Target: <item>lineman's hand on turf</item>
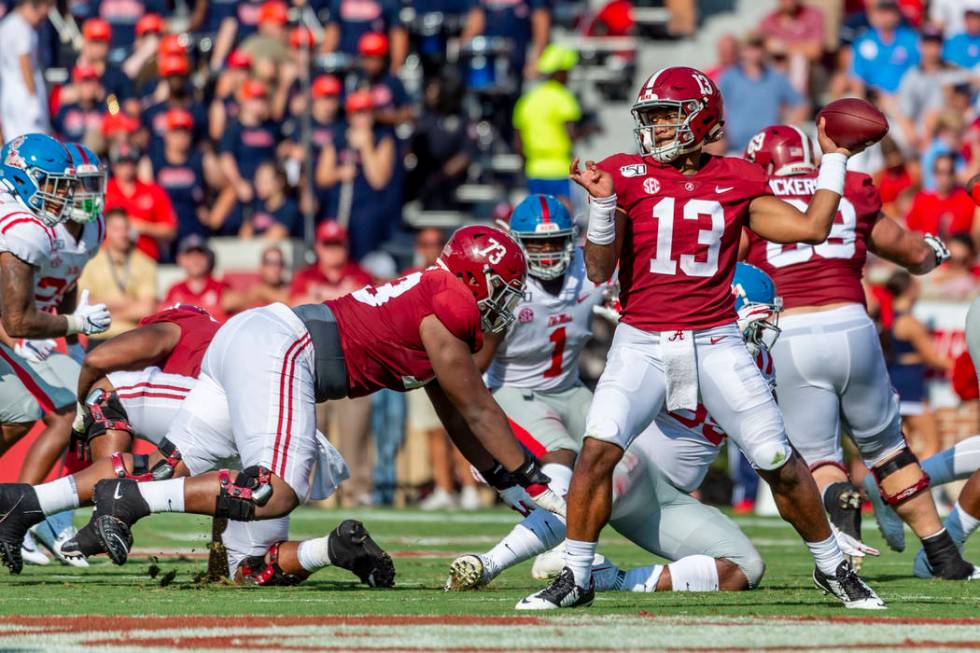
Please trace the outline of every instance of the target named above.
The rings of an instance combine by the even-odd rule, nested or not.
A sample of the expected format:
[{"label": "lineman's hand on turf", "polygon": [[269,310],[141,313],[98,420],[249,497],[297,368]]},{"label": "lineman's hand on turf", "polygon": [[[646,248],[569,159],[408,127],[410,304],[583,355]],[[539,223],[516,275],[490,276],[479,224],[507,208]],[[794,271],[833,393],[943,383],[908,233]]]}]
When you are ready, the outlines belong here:
[{"label": "lineman's hand on turf", "polygon": [[526,490],[537,506],[555,514],[563,518],[566,516],[566,504],[564,498],[559,495],[546,486],[534,484],[527,487]]},{"label": "lineman's hand on turf", "polygon": [[498,494],[506,505],[526,518],[537,506],[527,490],[517,484],[503,489],[497,488]]},{"label": "lineman's hand on turf", "polygon": [[880,556],[880,551],[841,531],[831,523],[832,530],[839,547],[844,555],[852,557]]}]

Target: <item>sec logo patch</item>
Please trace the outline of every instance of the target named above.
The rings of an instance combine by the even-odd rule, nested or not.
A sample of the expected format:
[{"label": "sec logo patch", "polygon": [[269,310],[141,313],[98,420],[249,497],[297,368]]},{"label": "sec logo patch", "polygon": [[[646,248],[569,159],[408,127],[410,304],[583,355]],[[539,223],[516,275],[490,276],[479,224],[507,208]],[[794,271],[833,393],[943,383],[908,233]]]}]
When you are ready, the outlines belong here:
[{"label": "sec logo patch", "polygon": [[648,178],[644,180],[643,187],[644,191],[648,194],[654,194],[658,193],[660,189],[660,185],[658,180],[654,178]]}]

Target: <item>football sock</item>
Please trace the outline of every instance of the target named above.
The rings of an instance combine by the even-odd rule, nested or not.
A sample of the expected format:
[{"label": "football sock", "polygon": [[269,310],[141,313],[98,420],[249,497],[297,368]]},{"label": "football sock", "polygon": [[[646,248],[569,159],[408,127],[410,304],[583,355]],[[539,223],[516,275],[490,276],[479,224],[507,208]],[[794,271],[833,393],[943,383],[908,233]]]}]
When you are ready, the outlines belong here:
[{"label": "football sock", "polygon": [[806,542],[806,545],[809,549],[815,561],[817,567],[823,574],[834,577],[837,567],[845,560],[839,547],[833,534],[823,541],[815,542]]},{"label": "football sock", "polygon": [[546,551],[561,542],[565,535],[565,526],[556,515],[545,510],[540,509],[533,511],[502,540],[483,557],[488,566],[490,575],[495,576],[506,569]]},{"label": "football sock", "polygon": [[980,525],[980,520],[970,514],[957,502],[953,508],[944,525],[957,545],[961,547],[969,537]]},{"label": "football sock", "polygon": [[549,463],[542,466],[542,471],[551,478],[549,488],[558,495],[563,497],[567,495],[568,490],[572,474],[572,470],[567,466],[555,463]]},{"label": "football sock", "polygon": [[664,569],[664,565],[652,565],[635,569],[625,571],[624,579],[622,584],[621,591],[630,592],[654,592]]},{"label": "football sock", "polygon": [[328,536],[300,541],[297,550],[297,558],[300,564],[306,571],[313,572],[332,564],[329,554],[328,545]]},{"label": "football sock", "polygon": [[165,512],[184,512],[184,477],[166,480],[140,483],[136,486],[152,513]]},{"label": "football sock", "polygon": [[33,487],[41,508],[45,515],[49,516],[67,510],[79,507],[80,503],[74,477],[70,475],[48,482]]},{"label": "football sock", "polygon": [[565,539],[565,566],[571,569],[577,586],[587,589],[590,585],[592,567],[597,546],[597,543]]},{"label": "football sock", "polygon": [[680,592],[711,592],[719,590],[719,579],[715,559],[709,556],[698,554],[684,557],[668,565],[671,580],[672,590]]}]

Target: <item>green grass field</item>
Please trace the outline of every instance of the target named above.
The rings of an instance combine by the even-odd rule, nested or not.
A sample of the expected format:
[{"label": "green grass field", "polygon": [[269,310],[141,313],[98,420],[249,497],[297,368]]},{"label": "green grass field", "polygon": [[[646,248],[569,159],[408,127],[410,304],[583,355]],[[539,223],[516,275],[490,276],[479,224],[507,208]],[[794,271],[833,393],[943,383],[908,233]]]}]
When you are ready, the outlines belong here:
[{"label": "green grass field", "polygon": [[[869,517],[864,530],[868,542],[883,549],[882,557],[868,561],[863,572],[890,606],[887,612],[864,613],[845,610],[812,587],[809,577],[813,563],[793,531],[778,519],[752,517],[738,520],[762,553],[768,568],[761,588],[747,593],[712,593],[602,594],[592,608],[545,615],[514,612],[515,601],[542,584],[531,578],[529,562],[503,575],[481,592],[447,593],[441,591],[449,561],[459,553],[486,550],[515,523],[512,513],[502,509],[471,513],[425,513],[414,510],[325,511],[303,508],[295,513],[290,532],[295,537],[323,535],[343,518],[358,517],[397,561],[397,587],[389,590],[365,590],[344,570],[326,568],[298,587],[284,588],[242,588],[218,585],[200,586],[194,580],[204,570],[209,521],[195,516],[157,515],[140,523],[135,532],[137,551],[126,566],[117,567],[100,558],[86,571],[55,565],[26,568],[21,576],[0,575],[0,648],[110,648],[139,646],[143,651],[175,645],[206,649],[234,648],[229,633],[254,628],[265,636],[287,637],[270,644],[274,648],[302,650],[441,650],[447,646],[466,651],[526,650],[531,637],[547,650],[658,649],[671,646],[688,650],[748,650],[763,646],[778,650],[825,650],[847,642],[864,642],[862,648],[980,649],[980,584],[914,580],[910,575],[915,546],[901,555],[887,551]],[[605,531],[600,550],[622,567],[649,563],[652,557],[612,531]],[[980,538],[975,538],[966,552],[974,560],[980,559]],[[49,615],[105,615],[111,618],[52,619]],[[241,617],[245,615],[288,616],[292,621]],[[187,619],[189,615],[217,615],[221,618]],[[165,631],[148,639],[139,633]],[[152,564],[160,568],[153,578],[149,572]]]}]

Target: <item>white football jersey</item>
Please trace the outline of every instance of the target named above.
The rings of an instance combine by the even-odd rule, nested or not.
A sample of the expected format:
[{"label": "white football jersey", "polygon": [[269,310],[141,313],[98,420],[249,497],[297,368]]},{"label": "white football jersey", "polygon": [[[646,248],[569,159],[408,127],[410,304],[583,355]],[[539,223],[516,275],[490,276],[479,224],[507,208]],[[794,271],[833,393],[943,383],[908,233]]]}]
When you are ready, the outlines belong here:
[{"label": "white football jersey", "polygon": [[524,299],[515,309],[516,318],[498,349],[487,373],[487,384],[492,390],[505,385],[541,391],[559,391],[573,386],[579,380],[579,356],[592,334],[593,307],[603,302],[605,285],[597,285],[587,279],[583,251],[578,247],[564,276],[564,286],[557,296],[547,293],[538,279],[528,275]]},{"label": "white football jersey", "polygon": [[[717,456],[726,435],[710,416],[703,404],[699,404],[696,411],[684,410],[669,413],[665,407],[649,426],[636,439],[630,447],[650,460],[666,475],[674,486],[686,492],[691,492],[700,486],[710,466]],[[761,346],[754,359],[771,387],[775,388],[775,375],[772,354]]]},{"label": "white football jersey", "polygon": [[98,253],[105,236],[105,223],[103,215],[99,215],[97,219],[84,223],[79,239],[75,240],[63,222],[54,227],[56,252],[41,268],[36,297],[39,308],[54,310],[65,295],[74,288],[86,264]]}]

